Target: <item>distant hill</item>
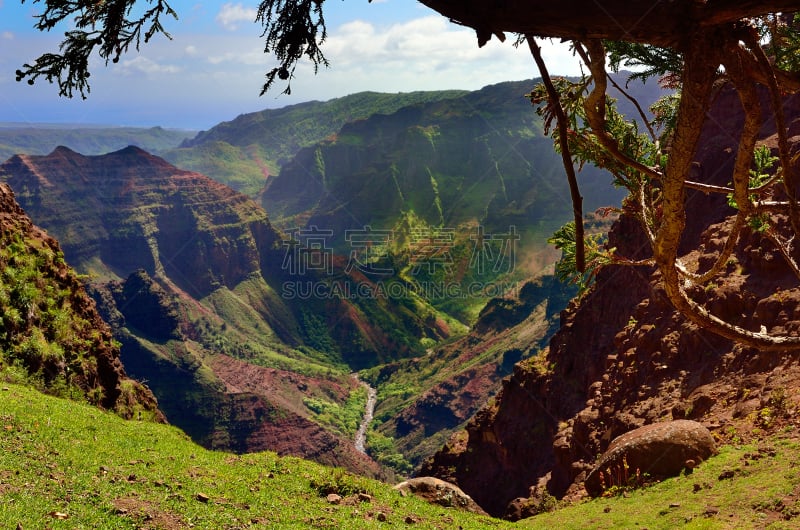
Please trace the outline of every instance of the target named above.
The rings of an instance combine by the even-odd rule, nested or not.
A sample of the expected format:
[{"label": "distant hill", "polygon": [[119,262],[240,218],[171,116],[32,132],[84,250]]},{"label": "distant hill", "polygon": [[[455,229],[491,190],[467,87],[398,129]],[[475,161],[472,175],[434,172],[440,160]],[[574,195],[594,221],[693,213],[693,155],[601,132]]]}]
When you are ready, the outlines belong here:
[{"label": "distant hill", "polygon": [[[406,106],[390,114],[375,114],[366,119],[349,122],[327,138],[301,150],[284,165],[280,173],[269,178],[259,198],[274,225],[285,230],[316,228],[329,231],[331,246],[344,254],[353,250],[351,235],[366,228],[390,233],[397,266],[410,281],[457,283],[462,287],[504,279],[502,271],[535,276],[558,258],[546,241],[551,234],[572,217],[572,205],[561,157],[554,151],[552,139],[544,134],[542,121],[526,96],[536,81],[502,82],[454,97]],[[619,206],[626,191],[612,187],[610,174],[587,165],[579,174],[586,215],[604,206]],[[427,234],[447,243],[448,276],[421,273],[413,249]],[[489,253],[509,258],[507,263],[496,261],[480,275],[475,260],[479,244],[501,241],[505,236],[514,239],[513,256],[508,245],[493,247]],[[472,323],[480,306],[450,297],[433,303],[465,322]],[[663,93],[657,85],[637,83],[630,88],[647,105]],[[620,97],[626,112],[637,115],[627,99]]]},{"label": "distant hill", "polygon": [[[552,139],[543,135],[543,124],[526,97],[536,81],[505,82],[446,99],[406,106],[390,114],[375,114],[366,119],[348,122],[335,134],[299,151],[283,168],[279,174],[269,179],[260,197],[273,223],[282,227],[311,225],[337,230],[337,237],[344,238],[344,230],[370,225],[374,228],[392,228],[405,213],[412,212],[431,226],[455,227],[468,221],[495,230],[510,226],[529,227],[546,223],[550,233],[571,216],[571,203],[561,159],[554,151]],[[608,174],[587,165],[579,175],[586,209],[588,213],[601,206],[618,205],[625,192],[613,189]],[[633,88],[646,105],[662,94],[658,86],[637,84]],[[629,103],[621,107],[630,114],[635,112]]]},{"label": "distant hill", "polygon": [[159,127],[145,128],[47,124],[0,123],[0,160],[5,160],[15,154],[43,155],[49,153],[59,146],[65,146],[75,151],[90,155],[99,155],[119,150],[131,145],[137,146],[147,151],[156,152],[175,147],[187,138],[193,135],[194,131],[166,129]]},{"label": "distant hill", "polygon": [[221,123],[189,140],[184,141],[179,148],[162,153],[165,159],[180,167],[203,173],[248,195],[256,196],[270,175],[276,175],[284,164],[302,148],[312,145],[335,133],[346,123],[363,119],[375,114],[388,114],[406,106],[456,97],[467,91],[449,90],[390,94],[388,93],[362,92],[324,102],[314,101],[241,115],[233,120]]}]

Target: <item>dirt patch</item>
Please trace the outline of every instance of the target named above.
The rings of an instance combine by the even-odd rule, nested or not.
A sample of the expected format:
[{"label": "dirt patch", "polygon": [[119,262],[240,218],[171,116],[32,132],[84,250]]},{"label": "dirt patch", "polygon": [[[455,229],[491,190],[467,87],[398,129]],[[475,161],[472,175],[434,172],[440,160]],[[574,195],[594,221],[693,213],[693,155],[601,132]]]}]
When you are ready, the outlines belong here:
[{"label": "dirt patch", "polygon": [[121,498],[113,500],[113,504],[116,510],[117,515],[128,517],[136,521],[137,527],[146,530],[150,529],[169,530],[189,528],[189,525],[180,516],[162,510],[152,502],[134,498]]}]

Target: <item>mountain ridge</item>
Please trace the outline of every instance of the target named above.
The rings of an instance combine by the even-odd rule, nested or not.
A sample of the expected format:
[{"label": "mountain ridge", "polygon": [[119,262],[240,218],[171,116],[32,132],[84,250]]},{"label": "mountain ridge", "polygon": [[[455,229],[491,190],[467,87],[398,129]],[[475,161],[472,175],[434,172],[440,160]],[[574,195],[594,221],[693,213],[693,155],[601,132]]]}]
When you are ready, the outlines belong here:
[{"label": "mountain ridge", "polygon": [[347,122],[365,118],[374,113],[389,113],[401,107],[426,101],[452,97],[466,91],[447,91],[417,92],[392,94],[373,92],[362,92],[326,101],[310,101],[284,107],[242,114],[232,120],[220,123],[207,131],[202,131],[193,138],[185,140],[179,147],[162,153],[165,158],[174,164],[201,172],[251,196],[255,196],[269,177],[278,173],[282,165],[301,148],[314,143],[334,133]]}]

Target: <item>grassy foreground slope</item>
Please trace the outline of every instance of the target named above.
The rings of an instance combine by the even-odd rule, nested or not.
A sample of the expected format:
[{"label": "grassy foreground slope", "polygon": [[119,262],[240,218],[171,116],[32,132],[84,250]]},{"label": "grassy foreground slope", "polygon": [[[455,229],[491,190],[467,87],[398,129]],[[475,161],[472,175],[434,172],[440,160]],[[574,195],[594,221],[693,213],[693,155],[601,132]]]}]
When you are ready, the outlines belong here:
[{"label": "grassy foreground slope", "polygon": [[[409,517],[421,528],[496,527],[493,520],[429,504],[412,497],[403,497],[389,486],[296,458],[281,458],[270,452],[239,456],[202,449],[174,427],[124,420],[91,407],[60,399],[52,398],[25,387],[5,385],[0,402],[0,527],[5,528],[179,528],[363,528],[402,524]],[[337,490],[344,499],[340,505],[328,504],[327,492]],[[359,502],[350,497],[361,492],[371,496]]]},{"label": "grassy foreground slope", "polygon": [[[126,420],[87,405],[48,396],[26,387],[3,383],[0,392],[0,528],[140,528],[363,528],[392,527],[481,529],[488,528],[792,528],[800,508],[800,445],[792,429],[757,446],[723,447],[719,455],[698,467],[694,472],[647,488],[564,508],[513,524],[403,497],[390,486],[295,458],[282,458],[268,452],[239,456],[206,450],[192,443],[186,436],[171,426]],[[337,491],[343,498],[339,504],[328,503],[326,495]]]}]

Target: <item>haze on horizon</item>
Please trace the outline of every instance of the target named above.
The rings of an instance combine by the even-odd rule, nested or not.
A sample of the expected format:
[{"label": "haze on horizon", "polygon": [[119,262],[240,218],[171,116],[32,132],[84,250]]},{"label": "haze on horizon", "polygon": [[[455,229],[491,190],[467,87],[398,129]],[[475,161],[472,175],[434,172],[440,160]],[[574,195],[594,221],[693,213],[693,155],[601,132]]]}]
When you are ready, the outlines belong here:
[{"label": "haze on horizon", "polygon": [[[157,38],[115,64],[106,65],[97,57],[92,68],[91,91],[87,100],[60,98],[56,87],[40,79],[33,87],[15,81],[15,70],[44,52],[57,50],[64,27],[42,34],[32,28],[39,4],[20,4],[19,0],[0,0],[0,122],[93,124],[204,129],[242,114],[312,100],[327,100],[366,90],[391,93],[421,90],[462,89],[474,90],[490,84],[536,77],[538,72],[526,47],[515,48],[510,41],[499,43],[495,37],[484,47],[479,49],[473,30],[455,25],[421,4],[408,0],[347,0],[325,3],[329,35],[323,49],[332,65],[315,75],[309,62],[298,66],[290,97],[282,94],[283,85],[262,97],[258,96],[266,72],[275,62],[262,52],[261,27],[254,22],[256,2],[197,3],[190,0],[175,0],[170,3],[181,19],[164,21],[174,40]],[[579,65],[565,45],[546,43],[545,56],[552,74],[579,75]]]}]

